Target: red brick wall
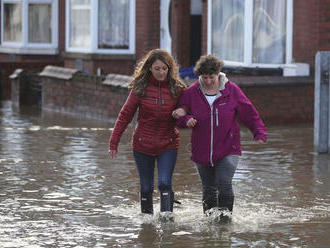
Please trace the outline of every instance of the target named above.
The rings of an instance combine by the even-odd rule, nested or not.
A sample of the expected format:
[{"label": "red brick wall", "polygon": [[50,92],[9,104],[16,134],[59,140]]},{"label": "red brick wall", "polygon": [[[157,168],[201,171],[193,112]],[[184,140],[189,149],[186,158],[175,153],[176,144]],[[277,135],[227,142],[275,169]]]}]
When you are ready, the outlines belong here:
[{"label": "red brick wall", "polygon": [[58,37],[59,41],[58,46],[60,53],[60,55],[62,51],[65,51],[65,19],[66,21],[65,14],[65,0],[59,0],[59,4],[58,9],[59,7],[58,24]]},{"label": "red brick wall", "polygon": [[128,89],[104,85],[103,85],[100,77],[81,75],[77,75],[70,81],[45,77],[41,80],[43,84],[42,89],[42,101],[41,108],[50,111],[59,112],[82,117],[104,120],[112,120],[114,121],[126,99],[128,94]]},{"label": "red brick wall", "polygon": [[319,35],[318,24],[320,16],[319,8],[326,7],[323,5],[324,1],[322,0],[300,0],[298,1],[294,1],[293,26],[293,58],[295,62],[301,62],[310,64],[313,69],[314,65],[315,53],[319,50]]},{"label": "red brick wall", "polygon": [[296,62],[302,62],[307,63],[311,65],[312,73],[314,68],[315,60],[315,56],[317,51],[321,51],[330,50],[330,0],[301,0],[297,1],[294,1],[293,46],[293,57]]},{"label": "red brick wall", "polygon": [[1,58],[0,60],[0,84],[1,90],[0,88],[1,95],[0,97],[3,99],[9,99],[11,94],[11,84],[9,78],[10,75],[18,68],[25,70],[37,72],[39,72],[43,70],[45,66],[50,64],[52,65],[63,66],[63,62],[54,60],[38,61],[21,62],[5,61],[1,61]]},{"label": "red brick wall", "polygon": [[[115,120],[120,110],[126,99],[128,92],[126,88],[121,88],[102,84],[102,78],[93,76],[82,75],[78,74],[71,80],[63,80],[48,78],[43,78],[42,95],[42,108],[54,111],[61,112],[84,117],[88,117],[106,120]],[[259,112],[266,124],[282,123],[303,122],[312,123],[313,119],[314,105],[314,86],[312,80],[308,78],[301,78],[301,81],[293,81],[282,84],[272,81],[271,77],[253,77],[249,81],[242,78],[233,78],[232,80],[237,83],[253,103]],[[260,79],[260,84],[254,84]]]},{"label": "red brick wall", "polygon": [[203,1],[203,7],[202,24],[202,47],[201,51],[202,55],[207,54],[207,36],[208,29],[207,31],[208,14],[208,6],[207,1]]},{"label": "red brick wall", "polygon": [[159,48],[160,40],[159,41],[160,31],[160,12],[159,8],[160,0],[140,0],[136,2],[136,59],[139,60],[150,50],[155,48]]},{"label": "red brick wall", "polygon": [[[330,0],[298,0],[294,1],[293,24],[293,58],[294,62],[308,63],[311,67],[311,72],[313,72],[315,56],[316,52],[320,50],[330,50]],[[128,58],[124,60],[109,59],[105,62],[94,59],[93,65],[86,65],[91,73],[95,73],[98,66],[104,67],[105,73],[123,73],[127,75],[131,74],[136,63],[139,60],[151,49],[159,47],[160,39],[160,21],[159,0],[140,0],[136,2],[136,53],[134,58]],[[185,67],[189,66],[190,33],[193,29],[190,25],[190,0],[183,1],[172,1],[172,53],[181,67]],[[207,23],[208,1],[203,1],[202,32],[202,54],[207,54]],[[75,64],[67,59],[66,65],[71,67]],[[60,10],[65,8],[60,4]],[[64,24],[60,24],[60,26],[64,29]],[[64,42],[62,37],[59,42]]]},{"label": "red brick wall", "polygon": [[190,25],[190,0],[184,1],[172,1],[172,18],[171,23],[172,45],[172,54],[178,63],[180,67],[188,67],[190,63],[190,32],[192,31]]},{"label": "red brick wall", "polygon": [[260,113],[266,123],[278,123],[301,122],[313,122],[314,114],[314,83],[312,78],[308,77],[292,77],[270,76],[245,76],[229,75],[228,78],[240,86],[243,91],[252,102]]},{"label": "red brick wall", "polygon": [[266,124],[279,123],[286,123],[313,122],[314,114],[314,87],[312,84],[304,85],[295,84],[290,86],[289,85],[283,86],[278,85],[268,86],[259,86],[247,87],[241,86],[241,88],[256,107]]},{"label": "red brick wall", "polygon": [[[114,60],[106,59],[102,58],[104,59],[83,59],[82,66],[83,66],[82,71],[91,74],[96,74],[98,68],[101,68],[104,75],[107,74],[112,73],[117,74],[130,75],[133,73],[135,66],[135,60],[131,59]],[[67,58],[64,63],[64,67],[71,68],[76,68],[76,59],[71,59]]]},{"label": "red brick wall", "polygon": [[319,42],[318,47],[319,45],[319,50],[326,51],[330,51],[330,0],[323,0],[319,6],[319,11],[320,15],[319,22]]},{"label": "red brick wall", "polygon": [[[314,61],[315,55],[318,50],[330,50],[330,0],[294,0],[293,55],[295,62],[300,62],[309,63],[313,72]],[[159,6],[160,0],[136,0],[136,53],[125,57],[111,56],[101,58],[93,55],[83,58],[83,65],[84,69],[94,75],[98,67],[102,68],[104,74],[115,73],[131,75],[137,62],[151,49],[159,47],[160,25],[160,15]],[[172,35],[173,53],[181,67],[189,66],[189,35],[190,31],[193,27],[189,28],[190,8],[190,0],[172,0]],[[59,0],[59,56],[29,55],[15,55],[15,61],[25,61],[26,67],[31,60],[50,61],[56,61],[53,63],[62,63],[65,46],[65,0]],[[207,53],[207,5],[208,1],[203,0],[202,33],[202,54]],[[75,59],[81,57],[81,54],[75,54],[76,58],[70,56],[66,56],[64,65],[68,67],[75,68]],[[8,54],[0,54],[0,61],[8,60],[10,59]],[[4,75],[7,76],[14,71],[15,67],[11,69],[6,69]],[[2,80],[4,85],[8,85],[6,78]],[[40,66],[37,70],[42,70]]]}]

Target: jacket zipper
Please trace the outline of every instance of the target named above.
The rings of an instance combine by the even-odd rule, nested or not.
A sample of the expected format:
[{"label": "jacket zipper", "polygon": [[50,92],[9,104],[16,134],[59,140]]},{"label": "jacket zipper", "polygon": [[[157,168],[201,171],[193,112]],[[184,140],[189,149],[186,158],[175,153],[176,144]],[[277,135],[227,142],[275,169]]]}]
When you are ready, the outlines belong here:
[{"label": "jacket zipper", "polygon": [[213,153],[213,103],[210,107],[211,111],[210,110],[211,120],[211,133],[210,148],[210,158],[211,166],[214,167],[213,160],[212,161]]},{"label": "jacket zipper", "polygon": [[159,104],[161,105],[162,104],[161,93],[161,88],[160,84],[162,83],[158,82],[158,87],[159,95],[158,93],[159,97]]},{"label": "jacket zipper", "polygon": [[[162,105],[161,100],[161,84],[162,83],[158,82],[158,96],[157,100],[158,100],[157,104],[158,108],[157,106],[158,110],[158,117],[161,113],[161,103]],[[156,134],[158,140],[159,126],[159,124],[158,127],[156,129]]]},{"label": "jacket zipper", "polygon": [[[202,94],[204,97],[204,99],[206,102],[210,107],[210,111],[211,127],[211,132],[210,149],[210,162],[212,167],[214,167],[214,164],[212,159],[213,155],[213,136],[214,134],[213,125],[214,127],[213,123],[214,119],[213,114],[213,106],[214,102],[220,97],[217,97],[214,101],[212,105],[210,105],[205,96],[203,92]],[[216,125],[217,127],[219,123],[218,116],[218,110],[216,107]]]},{"label": "jacket zipper", "polygon": [[218,112],[218,108],[216,108],[216,125],[218,128],[219,124]]}]

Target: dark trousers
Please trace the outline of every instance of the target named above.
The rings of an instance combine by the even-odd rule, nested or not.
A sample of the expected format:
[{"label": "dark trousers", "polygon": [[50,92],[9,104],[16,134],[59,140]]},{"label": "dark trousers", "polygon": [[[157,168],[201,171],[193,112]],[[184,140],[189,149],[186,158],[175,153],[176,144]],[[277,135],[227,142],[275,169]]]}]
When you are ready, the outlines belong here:
[{"label": "dark trousers", "polygon": [[214,167],[212,167],[196,164],[197,169],[202,183],[203,191],[203,206],[204,212],[209,209],[216,207],[227,209],[231,212],[233,208],[234,194],[232,184],[232,180],[238,164],[238,159],[239,159],[237,155],[229,155],[217,161],[214,165]]}]

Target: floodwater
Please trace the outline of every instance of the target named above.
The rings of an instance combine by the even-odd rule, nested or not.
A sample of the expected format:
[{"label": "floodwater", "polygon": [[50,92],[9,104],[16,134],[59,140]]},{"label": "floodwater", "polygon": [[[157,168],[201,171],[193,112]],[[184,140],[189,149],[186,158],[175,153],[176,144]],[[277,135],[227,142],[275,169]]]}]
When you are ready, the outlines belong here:
[{"label": "floodwater", "polygon": [[174,223],[163,223],[158,220],[159,210],[159,192],[155,191],[155,213],[153,217],[141,216],[138,198],[139,184],[130,146],[131,128],[123,135],[118,158],[110,160],[107,153],[109,135],[111,131],[111,124],[89,121],[56,114],[46,113],[30,108],[16,110],[12,108],[10,101],[1,101],[0,109],[0,247],[66,247],[208,247],[330,247],[330,156],[313,153],[313,128],[311,124],[296,126],[268,126],[269,137],[268,144],[258,145],[251,140],[251,135],[246,129],[242,129],[242,141],[244,151],[234,178],[234,188],[236,196],[232,223],[220,225],[209,218],[203,216],[201,202],[201,185],[195,169],[189,159],[189,131],[183,131],[178,160],[173,179],[173,185],[177,198],[183,204],[174,206],[175,219]]}]

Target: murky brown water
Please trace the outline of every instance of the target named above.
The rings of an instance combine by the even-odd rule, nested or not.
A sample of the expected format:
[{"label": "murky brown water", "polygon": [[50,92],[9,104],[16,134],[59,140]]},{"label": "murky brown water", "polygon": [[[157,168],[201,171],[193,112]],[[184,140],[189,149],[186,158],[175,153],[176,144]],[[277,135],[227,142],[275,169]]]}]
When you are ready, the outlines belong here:
[{"label": "murky brown water", "polygon": [[173,182],[177,197],[183,204],[175,207],[175,223],[160,223],[157,217],[159,206],[158,192],[155,192],[156,213],[154,217],[143,217],[139,214],[138,189],[138,178],[129,143],[131,130],[124,135],[120,148],[120,155],[117,159],[109,160],[107,152],[110,124],[81,120],[62,116],[57,114],[41,113],[34,109],[12,110],[10,101],[2,101],[0,110],[0,247],[144,247],[330,247],[330,155],[318,155],[313,152],[313,129],[311,125],[293,126],[273,126],[268,128],[269,140],[266,145],[257,145],[251,141],[250,133],[243,129],[242,134],[244,152],[234,179],[236,198],[232,225],[220,225],[203,216],[201,204],[201,187],[198,176],[189,158],[189,131],[182,132],[182,142]]}]

